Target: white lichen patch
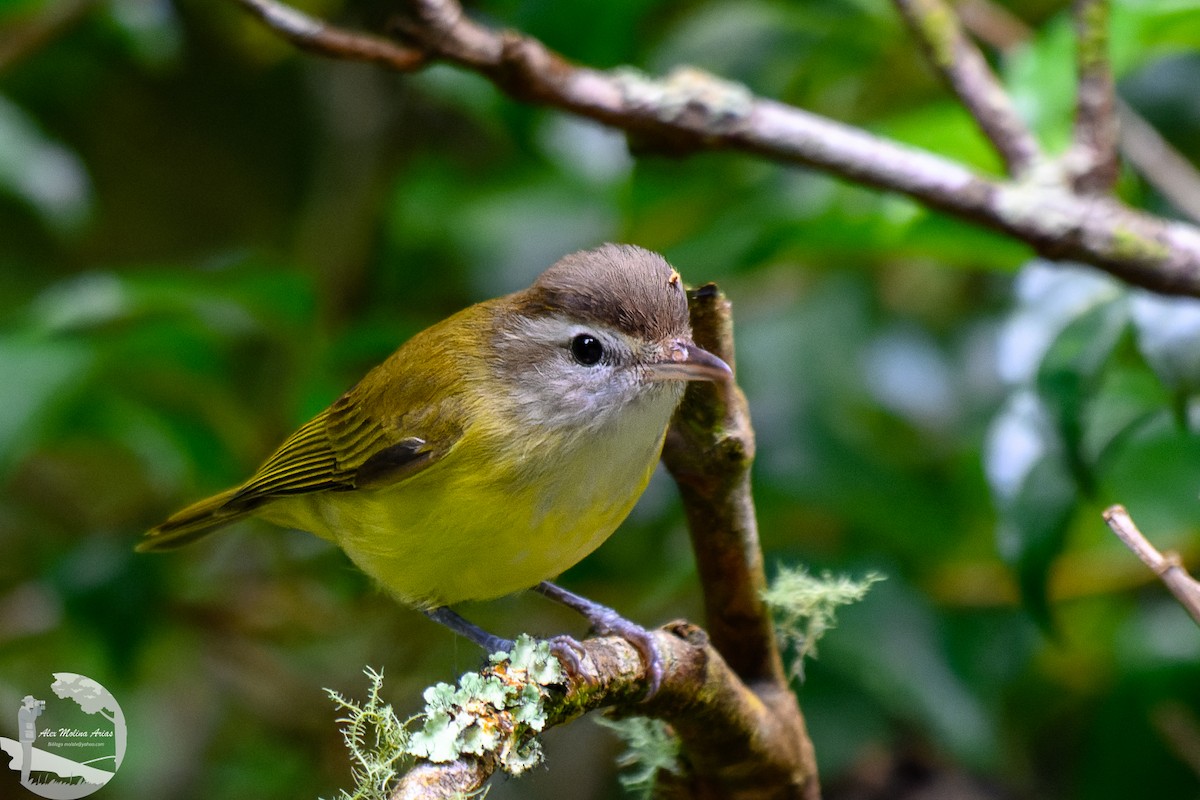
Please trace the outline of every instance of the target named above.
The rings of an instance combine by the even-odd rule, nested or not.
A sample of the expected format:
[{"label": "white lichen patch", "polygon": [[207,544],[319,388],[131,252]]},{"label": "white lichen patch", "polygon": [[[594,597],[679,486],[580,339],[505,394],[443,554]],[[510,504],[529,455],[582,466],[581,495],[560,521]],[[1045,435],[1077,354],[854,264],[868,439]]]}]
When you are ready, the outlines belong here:
[{"label": "white lichen patch", "polygon": [[615,71],[615,77],[626,103],[635,108],[652,111],[655,117],[664,122],[674,122],[688,112],[698,113],[711,124],[720,125],[742,120],[748,116],[753,108],[754,98],[750,90],[741,84],[719,78],[695,67],[682,66],[673,70],[664,78],[655,78],[631,67],[624,67]]},{"label": "white lichen patch", "polygon": [[522,635],[516,641],[511,653],[499,652],[490,657],[492,665],[482,673],[465,673],[455,687],[442,682],[426,690],[424,696],[426,703],[421,729],[412,734],[407,750],[411,755],[437,763],[452,761],[464,754],[495,753],[505,771],[516,775],[541,761],[541,747],[532,734],[544,729],[547,720],[544,707],[547,687],[563,682],[562,668],[546,643]]},{"label": "white lichen patch", "polygon": [[382,673],[366,668],[371,687],[366,701],[360,704],[328,689],[327,693],[346,714],[339,722],[353,762],[354,791],[339,791],[338,800],[387,800],[401,772],[417,758],[444,764],[465,755],[496,754],[502,768],[516,775],[541,762],[542,750],[533,735],[545,728],[547,717],[544,704],[549,687],[564,682],[560,663],[551,653],[549,644],[524,635],[517,638],[511,653],[501,652],[490,655],[490,665],[480,672],[465,673],[455,686],[442,682],[424,691],[425,710],[403,722],[381,698]]}]

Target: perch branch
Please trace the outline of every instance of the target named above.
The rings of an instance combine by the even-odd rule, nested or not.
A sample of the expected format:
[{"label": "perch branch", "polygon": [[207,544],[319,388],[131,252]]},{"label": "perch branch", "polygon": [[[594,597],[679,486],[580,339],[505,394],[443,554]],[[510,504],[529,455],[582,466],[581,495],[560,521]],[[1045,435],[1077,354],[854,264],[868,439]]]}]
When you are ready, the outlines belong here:
[{"label": "perch branch", "polygon": [[[1111,198],[1080,196],[1055,183],[1043,184],[1033,180],[997,181],[935,154],[902,145],[782,103],[754,97],[745,88],[695,70],[678,70],[664,79],[653,79],[626,69],[601,71],[573,64],[531,38],[511,31],[495,32],[468,20],[455,0],[409,0],[409,15],[397,25],[409,48],[420,50],[428,58],[450,61],[477,72],[519,100],[563,110],[626,131],[631,137],[673,154],[722,149],[754,153],[775,161],[814,167],[862,184],[907,194],[933,208],[1010,235],[1049,259],[1088,262],[1130,283],[1163,293],[1200,296],[1200,228],[1133,210]],[[274,10],[260,19],[289,39],[296,30],[280,28],[278,9],[288,8],[272,0],[253,0],[256,6]],[[361,59],[361,47],[338,52],[336,37],[325,37],[324,55]]]},{"label": "perch branch", "polygon": [[1067,153],[1068,167],[1073,176],[1075,190],[1085,194],[1099,194],[1109,192],[1118,178],[1117,144],[1118,137],[1114,81],[1108,52],[1110,4],[1108,0],[1074,0],[1072,9],[1076,40],[1077,89],[1076,112],[1072,144]]},{"label": "perch branch", "polygon": [[1110,529],[1157,575],[1196,622],[1200,626],[1200,583],[1191,577],[1183,567],[1177,554],[1171,551],[1160,553],[1139,530],[1125,508],[1115,504],[1104,511],[1103,516]]},{"label": "perch branch", "polygon": [[[681,621],[655,631],[656,645],[665,663],[664,677],[660,690],[651,701],[641,702],[648,680],[642,659],[632,645],[619,637],[600,637],[583,640],[579,674],[573,675],[566,692],[546,701],[547,726],[562,725],[590,711],[609,708],[621,713],[651,716],[668,721],[678,736],[688,757],[686,780],[693,796],[771,800],[816,800],[819,796],[815,778],[798,757],[800,745],[791,726],[781,723],[775,708],[749,689],[711,646],[701,630]],[[465,756],[443,765],[424,761],[405,774],[392,795],[392,800],[426,800],[463,796],[479,790],[499,765],[495,755]]]},{"label": "perch branch", "polygon": [[[778,654],[772,622],[761,595],[766,587],[749,475],[756,446],[745,397],[735,382],[691,386],[672,423],[663,451],[663,461],[680,489],[705,596],[706,631],[740,677],[751,683],[780,680],[784,670]],[[711,284],[693,292],[690,303],[694,337],[698,344],[734,365],[730,302]]]},{"label": "perch branch", "polygon": [[1008,96],[988,65],[983,55],[962,29],[955,11],[942,0],[894,0],[896,6],[924,51],[926,58],[956,95],[1004,160],[1009,174],[1019,177],[1027,173],[1042,157],[1037,142],[1017,113]]},{"label": "perch branch", "polygon": [[[749,473],[756,449],[746,398],[734,380],[719,384],[691,384],[669,430],[662,458],[680,489],[704,596],[706,629],[714,645],[740,679],[750,686],[769,712],[773,729],[784,731],[794,744],[793,759],[811,785],[811,797],[817,792],[815,755],[801,713],[791,692],[776,641],[772,618],[762,596],[766,585]],[[731,303],[711,283],[690,294],[690,312],[695,342],[735,366]]]}]

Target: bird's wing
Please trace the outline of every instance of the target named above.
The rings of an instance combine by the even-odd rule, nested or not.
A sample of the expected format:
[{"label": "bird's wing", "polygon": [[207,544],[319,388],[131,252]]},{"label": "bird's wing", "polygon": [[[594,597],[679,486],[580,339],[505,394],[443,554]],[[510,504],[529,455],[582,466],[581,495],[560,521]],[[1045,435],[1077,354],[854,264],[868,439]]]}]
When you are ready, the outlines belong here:
[{"label": "bird's wing", "polygon": [[[269,499],[296,494],[382,487],[401,480],[433,464],[448,452],[461,434],[461,429],[451,425],[404,425],[410,415],[400,414],[388,419],[373,412],[370,392],[355,388],[289,437],[226,502],[227,508],[252,508]],[[418,414],[418,419],[436,415]]]},{"label": "bird's wing", "polygon": [[[310,493],[380,488],[399,482],[435,464],[454,448],[470,421],[469,404],[478,393],[470,390],[460,369],[474,351],[468,349],[465,361],[458,343],[442,344],[434,356],[449,350],[456,358],[431,358],[420,355],[447,336],[445,326],[462,317],[457,315],[417,335],[336,402],[289,437],[245,483],[187,507],[149,531],[138,550],[161,550],[184,544],[237,519],[253,514],[265,503],[285,497]],[[485,303],[459,314],[487,314]]]},{"label": "bird's wing", "polygon": [[453,395],[426,381],[392,384],[369,377],[289,437],[245,483],[185,508],[149,531],[137,549],[143,551],[170,549],[193,541],[235,520],[254,513],[262,504],[287,496],[318,492],[379,488],[403,480],[437,462],[450,451],[462,435]]}]

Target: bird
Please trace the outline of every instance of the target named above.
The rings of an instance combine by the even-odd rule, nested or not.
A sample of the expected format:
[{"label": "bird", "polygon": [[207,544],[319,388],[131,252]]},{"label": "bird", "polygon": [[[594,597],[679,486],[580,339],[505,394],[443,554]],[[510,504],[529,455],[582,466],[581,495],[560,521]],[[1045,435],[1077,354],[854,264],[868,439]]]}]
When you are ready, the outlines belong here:
[{"label": "bird", "polygon": [[681,276],[661,255],[633,245],[611,243],[561,257],[524,290],[472,305],[416,334],[323,411],[295,431],[245,482],[185,508],[149,530],[136,549],[162,551],[195,541],[239,519],[254,517],[330,540],[390,595],[492,651],[511,644],[463,619],[451,607],[462,602],[493,599],[531,588],[585,614],[596,631],[625,636],[646,660],[652,695],[662,677],[662,667],[648,632],[609,609],[550,582],[602,544],[629,514],[658,463],[668,425],[689,381],[727,381],[733,373],[724,360],[694,344]]}]

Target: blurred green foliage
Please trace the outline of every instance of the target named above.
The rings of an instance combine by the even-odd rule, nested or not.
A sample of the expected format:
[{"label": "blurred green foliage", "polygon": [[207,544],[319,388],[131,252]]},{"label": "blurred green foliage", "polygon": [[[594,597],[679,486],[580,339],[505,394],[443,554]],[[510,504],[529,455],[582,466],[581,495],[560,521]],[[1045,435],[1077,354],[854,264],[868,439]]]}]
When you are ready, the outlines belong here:
[{"label": "blurred green foliage", "polygon": [[[915,781],[967,780],[962,797],[1200,798],[1200,633],[1146,570],[1101,525],[1099,510],[1122,501],[1159,546],[1199,555],[1200,304],[1135,293],[1090,270],[1031,261],[1028,248],[890,196],[737,155],[631,159],[619,134],[505,99],[479,78],[440,65],[412,77],[295,54],[227,4],[201,0],[10,0],[0,4],[0,39],[15,56],[0,64],[0,695],[3,710],[65,668],[94,677],[115,693],[130,723],[128,758],[108,797],[317,797],[348,785],[349,761],[322,686],[361,697],[363,665],[387,667],[389,698],[402,713],[418,708],[422,687],[478,665],[475,649],[380,596],[337,552],[313,538],[252,523],[170,556],[134,556],[136,537],[177,507],[242,478],[276,443],[415,331],[470,302],[521,287],[562,253],[612,239],[662,250],[692,283],[717,280],[736,304],[739,377],[750,398],[759,441],[756,490],[767,563],[889,578],[841,614],[799,688],[830,797],[848,796],[887,769]],[[492,24],[521,28],[581,62],[662,71],[689,62],[783,100],[997,172],[997,159],[927,69],[884,0],[484,1],[471,11]],[[670,482],[659,475],[622,531],[563,580],[647,624],[701,613],[682,517]],[[1195,163],[1200,159],[1200,8],[1193,3],[1123,0],[1114,11],[1113,50],[1124,96]],[[1018,0],[1011,8],[1039,27],[1035,38],[996,65],[1048,147],[1065,143],[1071,109],[1071,33],[1061,2]],[[615,739],[585,722],[548,735],[548,769],[495,787],[492,797],[616,797]],[[579,631],[577,619],[530,596],[465,609],[498,633]],[[350,24],[378,25],[393,4],[312,0],[302,7]],[[1120,181],[1124,199],[1158,213],[1173,213],[1154,188],[1130,171]],[[31,23],[58,15],[47,36],[30,41]]]}]

